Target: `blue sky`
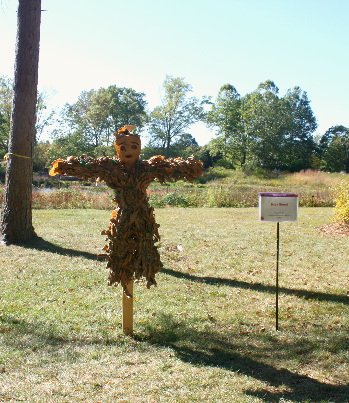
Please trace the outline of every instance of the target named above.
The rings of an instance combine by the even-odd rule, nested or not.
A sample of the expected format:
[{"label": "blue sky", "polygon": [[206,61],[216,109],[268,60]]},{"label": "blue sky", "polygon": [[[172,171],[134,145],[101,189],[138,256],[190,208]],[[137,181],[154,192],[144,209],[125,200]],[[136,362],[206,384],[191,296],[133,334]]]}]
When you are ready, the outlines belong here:
[{"label": "blue sky", "polygon": [[[242,96],[256,89],[259,83],[269,79],[274,81],[283,96],[289,88],[300,86],[308,95],[319,126],[316,132],[322,134],[331,126],[341,124],[349,127],[348,99],[349,89],[348,71],[349,59],[348,45],[349,41],[349,0],[179,0],[175,2],[163,0],[82,0],[42,0],[42,12],[39,72],[39,90],[51,88],[57,91],[51,103],[60,106],[66,102],[74,103],[82,91],[115,85],[122,87],[130,87],[145,93],[150,110],[160,103],[160,90],[166,74],[185,78],[193,87],[195,96],[210,95],[215,98],[221,86],[230,82]],[[16,33],[16,11],[18,2],[14,0],[1,0],[0,13],[1,54],[0,63],[0,75],[13,76]],[[201,145],[205,145],[214,134],[201,125],[197,125],[190,131]]]}]

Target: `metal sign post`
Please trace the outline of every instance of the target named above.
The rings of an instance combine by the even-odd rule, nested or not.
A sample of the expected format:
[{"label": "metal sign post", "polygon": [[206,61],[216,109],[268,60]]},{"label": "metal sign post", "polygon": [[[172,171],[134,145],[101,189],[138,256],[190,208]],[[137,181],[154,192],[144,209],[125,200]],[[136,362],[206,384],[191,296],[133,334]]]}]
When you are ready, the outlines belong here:
[{"label": "metal sign post", "polygon": [[279,304],[278,300],[279,294],[279,254],[280,250],[279,245],[279,222],[285,221],[288,222],[295,222],[298,218],[298,194],[282,193],[259,193],[259,222],[277,222],[277,248],[276,271],[276,332],[279,328],[278,324],[279,308]]},{"label": "metal sign post", "polygon": [[276,331],[278,331],[278,295],[279,293],[278,286],[279,280],[278,282],[279,272],[279,222],[277,222],[277,253],[276,272]]}]

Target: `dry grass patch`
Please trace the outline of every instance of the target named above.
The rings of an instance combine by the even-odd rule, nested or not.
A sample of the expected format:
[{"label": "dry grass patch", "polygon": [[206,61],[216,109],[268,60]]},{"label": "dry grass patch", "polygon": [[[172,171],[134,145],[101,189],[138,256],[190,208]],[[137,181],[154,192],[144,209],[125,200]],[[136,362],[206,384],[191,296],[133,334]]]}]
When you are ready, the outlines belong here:
[{"label": "dry grass patch", "polygon": [[329,223],[319,227],[319,230],[323,233],[330,236],[343,236],[348,237],[349,235],[349,226],[348,224],[334,223]]}]

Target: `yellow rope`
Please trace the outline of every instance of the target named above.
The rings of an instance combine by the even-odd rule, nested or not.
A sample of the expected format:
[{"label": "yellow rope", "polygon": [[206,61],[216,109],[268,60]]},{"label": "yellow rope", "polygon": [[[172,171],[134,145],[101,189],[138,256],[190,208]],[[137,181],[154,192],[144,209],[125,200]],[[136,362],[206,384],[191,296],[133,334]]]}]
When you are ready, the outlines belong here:
[{"label": "yellow rope", "polygon": [[7,153],[4,157],[5,160],[7,160],[9,155],[12,155],[23,158],[32,159],[32,157],[24,156],[13,153]]}]

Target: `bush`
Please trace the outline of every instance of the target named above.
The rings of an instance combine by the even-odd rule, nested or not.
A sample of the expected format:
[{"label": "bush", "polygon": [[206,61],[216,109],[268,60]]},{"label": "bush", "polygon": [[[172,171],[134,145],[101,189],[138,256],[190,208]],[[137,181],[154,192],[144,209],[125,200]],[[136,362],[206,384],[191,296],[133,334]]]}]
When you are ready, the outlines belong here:
[{"label": "bush", "polygon": [[349,224],[349,182],[342,180],[339,185],[331,187],[331,189],[334,196],[335,207],[334,208],[335,215],[338,222],[346,224]]},{"label": "bush", "polygon": [[150,196],[150,204],[155,207],[163,207],[167,206],[176,207],[188,207],[192,206],[192,203],[189,197],[185,195],[175,192],[171,192],[173,193],[167,193],[164,195],[160,197],[159,196],[155,194]]},{"label": "bush", "polygon": [[238,207],[238,208],[251,206],[251,200],[247,200],[248,196],[244,191],[240,192],[236,192],[236,189],[226,186],[224,187],[210,187],[208,190],[208,195],[207,206],[210,207]]},{"label": "bush", "polygon": [[214,164],[215,168],[216,166],[225,168],[226,169],[235,169],[234,164],[227,160],[223,159],[220,159]]},{"label": "bush", "polygon": [[0,182],[3,182],[4,184],[5,181],[6,167],[4,166],[5,167],[0,167]]},{"label": "bush", "polygon": [[212,167],[205,171],[203,175],[199,177],[196,181],[202,184],[204,184],[215,179],[220,179],[228,177],[232,175],[232,171],[226,169],[222,167]]}]

